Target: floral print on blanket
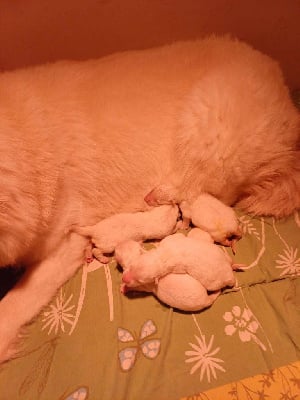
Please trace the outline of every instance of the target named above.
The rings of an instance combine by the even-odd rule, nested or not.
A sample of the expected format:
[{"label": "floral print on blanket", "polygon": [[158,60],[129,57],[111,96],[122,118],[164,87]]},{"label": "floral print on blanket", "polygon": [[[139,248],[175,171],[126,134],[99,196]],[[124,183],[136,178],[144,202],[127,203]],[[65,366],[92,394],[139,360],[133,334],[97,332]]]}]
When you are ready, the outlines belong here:
[{"label": "floral print on blanket", "polygon": [[[234,272],[238,282],[235,288],[226,290],[212,306],[198,313],[181,313],[164,305],[151,295],[139,295],[130,299],[119,292],[121,275],[113,261],[106,266],[94,263],[85,266],[61,289],[28,330],[20,356],[0,369],[1,400],[85,400],[97,398],[104,400],[138,399],[175,400],[188,396],[189,400],[216,399],[232,400],[279,399],[294,400],[299,392],[300,370],[292,366],[299,356],[299,292],[300,288],[299,269],[299,243],[300,223],[299,212],[286,221],[276,221],[271,218],[254,218],[247,215],[240,215],[244,236],[237,246],[237,254],[233,258],[236,263],[248,265],[243,272]],[[255,384],[251,381],[241,379],[260,374]],[[214,395],[210,391],[220,386],[223,390]],[[270,391],[273,386],[278,388],[278,392]],[[283,365],[290,365],[284,369],[278,368]]]},{"label": "floral print on blanket", "polygon": [[72,312],[75,307],[71,302],[73,298],[73,293],[65,300],[66,295],[61,287],[58,295],[52,304],[50,304],[47,310],[42,313],[44,317],[42,320],[44,324],[43,325],[42,330],[48,329],[48,334],[49,336],[53,330],[56,336],[57,332],[58,334],[59,328],[64,334],[66,330],[64,325],[72,325],[74,320],[75,316]]},{"label": "floral print on blanket", "polygon": [[196,318],[195,314],[192,314],[193,319],[196,326],[199,332],[199,336],[194,334],[197,343],[189,343],[189,345],[194,350],[188,350],[184,352],[187,357],[185,361],[187,363],[194,363],[190,371],[191,375],[195,373],[198,369],[200,372],[200,376],[199,374],[200,381],[203,381],[205,375],[208,382],[211,382],[211,377],[217,380],[217,371],[227,372],[222,365],[225,361],[215,356],[220,352],[220,347],[213,347],[214,343],[214,335],[211,336],[208,343],[207,342],[206,337],[202,332],[199,324]]},{"label": "floral print on blanket", "polygon": [[253,314],[249,308],[243,308],[243,312],[239,306],[234,306],[231,311],[232,312],[227,312],[223,315],[223,319],[228,323],[225,328],[225,334],[231,336],[237,333],[239,338],[242,342],[248,342],[252,340],[261,347],[262,351],[266,351],[266,347],[257,337],[256,333],[259,327],[259,325]]},{"label": "floral print on blanket", "polygon": [[[275,233],[278,237],[284,246],[281,252],[276,260],[276,268],[281,270],[280,277],[287,275],[300,275],[300,257],[298,252],[298,248],[288,244],[288,243],[279,232],[277,229],[275,220],[273,218],[273,228]],[[298,226],[297,219],[298,213],[295,213],[295,220]]]},{"label": "floral print on blanket", "polygon": [[296,362],[276,369],[274,369],[267,373],[261,374],[222,386],[197,394],[182,398],[179,400],[214,400],[218,399],[227,400],[277,400],[298,400],[300,391],[300,362]]},{"label": "floral print on blanket", "polygon": [[65,396],[58,400],[87,400],[88,398],[88,388],[86,387],[81,387],[77,389],[76,390],[65,397]]},{"label": "floral print on blanket", "polygon": [[214,356],[220,351],[220,347],[213,348],[214,340],[214,335],[211,336],[209,342],[207,343],[205,335],[198,336],[194,335],[196,340],[196,344],[192,343],[189,343],[193,350],[189,350],[184,353],[189,357],[184,361],[187,363],[194,363],[194,364],[190,371],[191,375],[199,369],[200,371],[200,381],[202,381],[206,373],[207,382],[210,382],[212,377],[217,380],[216,370],[226,372],[224,368],[221,364],[225,361]]}]

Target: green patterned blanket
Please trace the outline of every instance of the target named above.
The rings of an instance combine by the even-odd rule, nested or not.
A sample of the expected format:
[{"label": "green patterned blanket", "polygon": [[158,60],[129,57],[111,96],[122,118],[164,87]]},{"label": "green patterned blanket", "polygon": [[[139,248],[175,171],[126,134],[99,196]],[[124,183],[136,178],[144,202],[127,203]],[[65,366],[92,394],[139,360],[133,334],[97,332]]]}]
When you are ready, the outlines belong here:
[{"label": "green patterned blanket", "polygon": [[243,272],[235,272],[239,287],[224,292],[210,308],[198,313],[186,313],[177,311],[162,304],[151,295],[143,295],[127,298],[120,293],[121,275],[114,262],[104,267],[95,262],[80,269],[75,277],[59,290],[58,294],[29,328],[21,357],[3,366],[0,371],[0,400],[84,400],[88,399],[99,400],[175,400],[261,373],[267,373],[273,369],[299,360],[300,339],[299,286],[300,261],[299,250],[300,217],[297,213],[284,222],[261,218],[253,219],[249,216],[239,214],[245,236],[238,244],[235,262],[248,264],[248,269]]}]

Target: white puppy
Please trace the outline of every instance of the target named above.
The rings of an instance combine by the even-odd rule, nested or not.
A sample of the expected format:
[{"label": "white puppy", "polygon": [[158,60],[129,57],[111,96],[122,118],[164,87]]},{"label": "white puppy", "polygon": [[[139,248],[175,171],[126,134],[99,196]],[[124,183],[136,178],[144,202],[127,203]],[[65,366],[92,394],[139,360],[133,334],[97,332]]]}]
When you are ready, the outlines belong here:
[{"label": "white puppy", "polygon": [[199,311],[212,305],[221,292],[219,291],[208,293],[203,284],[188,274],[179,274],[171,273],[162,277],[156,282],[151,283],[133,288],[127,287],[125,283],[122,286],[122,292],[126,293],[132,291],[152,292],[159,300],[168,305],[177,309],[185,311]]},{"label": "white puppy", "polygon": [[236,213],[231,207],[227,206],[217,199],[209,194],[204,193],[199,196],[190,205],[187,201],[181,202],[180,207],[183,218],[190,220],[193,224],[195,226],[209,233],[214,241],[225,246],[231,246],[233,251],[235,251],[234,247],[236,242],[241,239],[241,232],[238,219]]},{"label": "white puppy", "polygon": [[[211,306],[221,292],[220,290],[210,293],[209,294],[203,284],[193,277],[185,273],[177,274],[173,273],[169,273],[150,283],[132,288],[123,283],[121,286],[121,293],[127,293],[131,291],[138,291],[151,292],[162,302],[172,307],[185,311],[198,311]],[[197,240],[213,243],[213,240],[208,233],[199,229],[193,229],[189,232],[188,236]]]},{"label": "white puppy", "polygon": [[124,213],[116,214],[105,219],[92,226],[88,226],[82,227],[78,226],[74,226],[70,229],[79,234],[90,238],[92,243],[95,247],[93,253],[100,261],[105,262],[109,261],[102,253],[112,253],[117,245],[123,241],[131,239],[137,241],[144,241],[150,239],[161,239],[175,232],[176,231],[179,208],[175,205],[163,205],[165,206],[156,207],[149,211],[133,213]]},{"label": "white puppy", "polygon": [[[230,207],[226,205],[219,200],[207,193],[201,193],[195,200],[190,202],[185,200],[180,202],[180,209],[182,213],[183,221],[183,225],[187,228],[191,220],[193,225],[209,233],[215,242],[219,243],[225,246],[231,246],[233,251],[235,244],[241,237],[241,232],[237,216],[234,210]],[[160,185],[152,190],[145,198],[145,201],[152,206],[163,204],[174,204],[178,201],[175,188],[170,185]]]},{"label": "white puppy", "polygon": [[101,59],[82,62],[61,62],[0,74],[0,237],[0,266],[24,264],[26,272],[20,283],[0,301],[0,363],[16,354],[15,342],[22,326],[29,322],[53,296],[59,287],[71,277],[83,262],[87,239],[75,233],[64,235],[70,225],[91,225],[115,213],[145,211],[144,197],[153,187],[169,181],[184,198],[193,201],[202,192],[209,192],[228,205],[236,203],[246,211],[279,217],[292,213],[300,204],[299,114],[291,101],[280,70],[276,62],[245,44],[230,38],[213,36],[205,39],[179,43],[143,51],[124,52]]},{"label": "white puppy", "polygon": [[170,273],[183,274],[188,274],[203,284],[206,289],[210,291],[216,291],[227,286],[234,286],[235,280],[233,273],[233,263],[229,256],[218,246],[198,238],[186,236],[181,233],[176,233],[165,238],[160,242],[157,248],[148,251],[144,250],[140,244],[134,241],[125,241],[115,248],[115,255],[116,261],[123,267],[123,282],[129,287],[134,287],[153,282]]}]

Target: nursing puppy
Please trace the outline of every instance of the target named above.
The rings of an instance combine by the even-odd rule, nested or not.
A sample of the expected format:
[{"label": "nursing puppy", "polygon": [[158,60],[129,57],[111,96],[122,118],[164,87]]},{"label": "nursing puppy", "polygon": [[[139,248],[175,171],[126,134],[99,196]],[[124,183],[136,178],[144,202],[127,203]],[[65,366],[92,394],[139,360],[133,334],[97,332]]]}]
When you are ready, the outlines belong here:
[{"label": "nursing puppy", "polygon": [[290,99],[277,64],[267,57],[238,41],[227,38],[212,37],[202,40],[178,43],[155,49],[117,54],[99,60],[83,62],[63,62],[0,74],[0,266],[24,264],[26,272],[20,283],[0,301],[0,362],[16,356],[16,343],[21,327],[30,321],[52,297],[60,286],[73,275],[83,261],[87,240],[76,233],[64,234],[70,225],[91,225],[117,212],[132,212],[146,209],[143,197],[159,184],[170,183],[183,198],[192,200],[202,192],[210,193],[228,205],[236,204],[247,211],[265,215],[286,216],[300,205],[299,174],[299,116]]},{"label": "nursing puppy", "polygon": [[[214,197],[206,193],[202,193],[191,203],[185,200],[180,203],[180,208],[183,220],[181,226],[184,228],[188,227],[190,223],[208,233],[212,237],[214,241],[225,246],[230,246],[234,252],[235,243],[242,237],[237,216],[233,208],[226,205]],[[176,190],[168,185],[167,187],[163,185],[155,188],[145,197],[145,200],[149,205],[156,206],[163,204],[172,204],[176,202],[176,194],[175,199],[171,197],[173,196]]]},{"label": "nursing puppy", "polygon": [[148,240],[159,240],[175,232],[181,225],[181,221],[177,221],[179,214],[179,208],[175,205],[163,205],[165,206],[156,207],[147,212],[125,213],[115,214],[102,220],[95,225],[91,226],[77,226],[71,227],[72,231],[91,239],[91,244],[95,246],[91,253],[102,263],[107,263],[110,259],[104,255],[113,252],[118,244],[126,240],[134,240],[138,242]]}]

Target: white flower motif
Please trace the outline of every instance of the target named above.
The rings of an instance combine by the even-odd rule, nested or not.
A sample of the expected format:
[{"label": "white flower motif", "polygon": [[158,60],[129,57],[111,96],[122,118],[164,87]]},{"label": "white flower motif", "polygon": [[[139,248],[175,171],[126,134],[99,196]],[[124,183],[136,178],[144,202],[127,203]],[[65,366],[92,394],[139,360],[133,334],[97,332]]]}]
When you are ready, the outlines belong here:
[{"label": "white flower motif", "polygon": [[61,288],[59,294],[55,300],[55,304],[51,304],[49,307],[50,310],[43,313],[44,317],[41,321],[45,322],[42,328],[44,330],[49,327],[48,334],[49,336],[53,330],[53,328],[56,335],[58,333],[59,327],[65,333],[65,323],[72,325],[74,316],[70,311],[76,306],[73,305],[69,306],[70,303],[73,297],[72,293],[65,302],[65,295]]},{"label": "white flower motif", "polygon": [[219,346],[213,350],[212,349],[214,339],[214,335],[212,335],[208,344],[206,342],[205,335],[200,335],[199,338],[196,334],[195,337],[198,344],[188,343],[194,350],[189,350],[185,352],[185,356],[191,356],[184,361],[187,363],[191,363],[195,362],[195,364],[190,371],[190,375],[200,368],[200,381],[202,381],[205,373],[209,383],[211,380],[211,374],[215,380],[217,378],[215,370],[219,370],[225,373],[225,369],[219,364],[224,362],[222,359],[214,357],[220,350]]},{"label": "white flower motif", "polygon": [[280,269],[284,269],[283,270],[280,275],[281,276],[288,274],[295,275],[299,275],[300,273],[300,257],[297,258],[298,254],[298,250],[297,248],[289,247],[287,246],[283,253],[278,255],[279,259],[277,260],[276,261],[276,268]]},{"label": "white flower motif", "polygon": [[225,335],[231,336],[237,332],[241,341],[244,342],[248,342],[253,339],[264,351],[266,348],[263,344],[257,337],[255,334],[259,326],[259,325],[250,309],[245,307],[242,313],[240,306],[234,306],[231,312],[227,312],[223,315],[223,319],[227,322],[231,322],[231,324],[225,326]]},{"label": "white flower motif", "polygon": [[240,217],[239,220],[243,235],[249,234],[250,235],[255,235],[258,240],[260,240],[260,236],[259,233],[251,221],[251,220],[248,216],[244,215]]}]

